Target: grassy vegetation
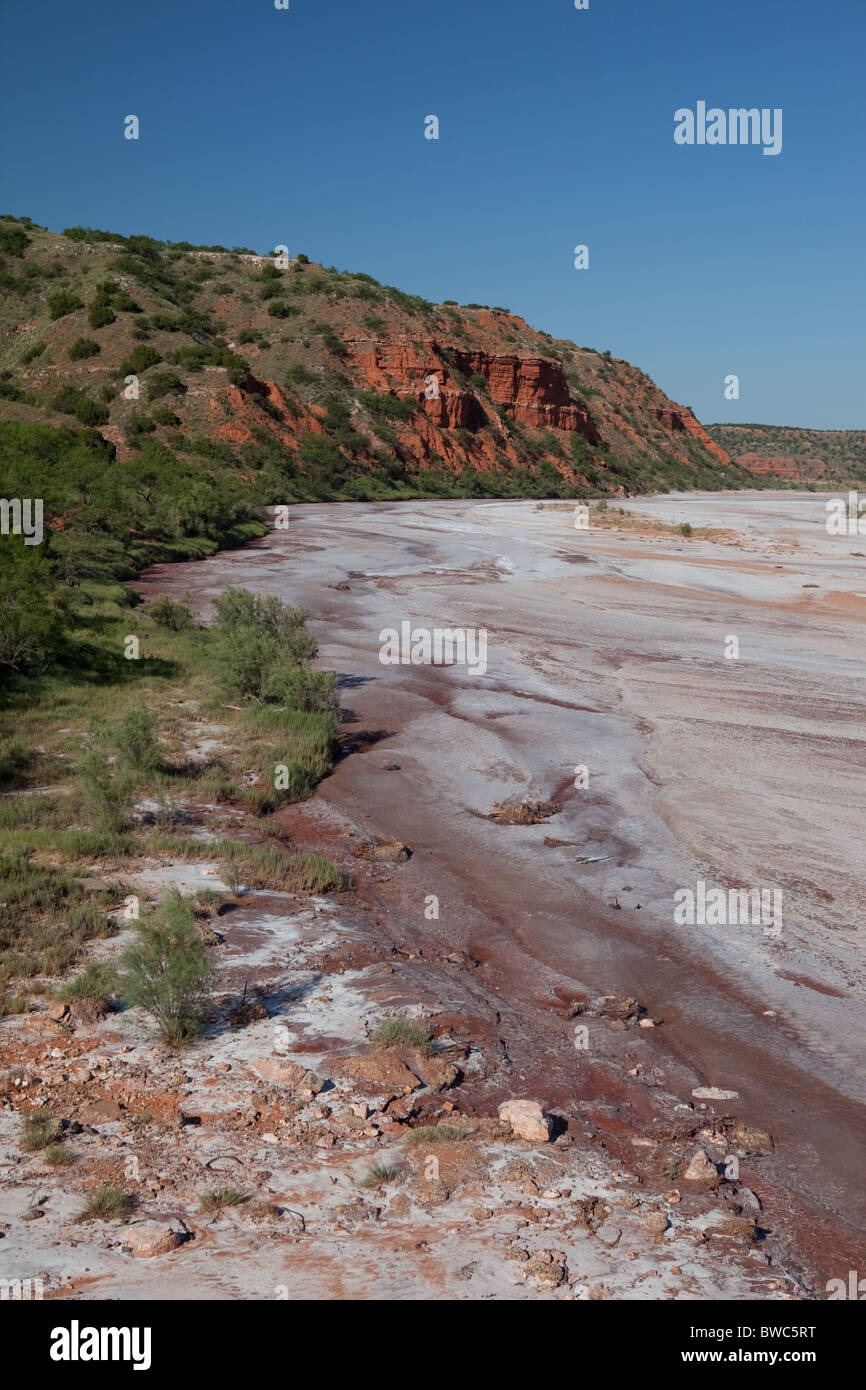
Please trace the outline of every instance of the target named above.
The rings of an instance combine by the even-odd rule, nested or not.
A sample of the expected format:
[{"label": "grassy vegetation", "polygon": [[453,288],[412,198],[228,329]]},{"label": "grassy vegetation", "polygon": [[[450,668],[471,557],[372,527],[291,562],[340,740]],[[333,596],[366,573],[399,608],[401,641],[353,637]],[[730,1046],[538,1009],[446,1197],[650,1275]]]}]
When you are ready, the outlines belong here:
[{"label": "grassy vegetation", "polygon": [[366,1189],[378,1190],[384,1186],[395,1183],[401,1178],[401,1169],[395,1165],[378,1162],[373,1164],[364,1176],[358,1181],[357,1186]]},{"label": "grassy vegetation", "polygon": [[412,1129],[406,1137],[406,1142],[408,1146],[426,1145],[454,1141],[461,1141],[467,1139],[471,1131],[463,1128],[459,1128],[443,1123],[432,1125],[419,1126]]},{"label": "grassy vegetation", "polygon": [[[0,688],[0,1011],[24,1011],[31,993],[45,992],[44,979],[68,976],[87,941],[115,934],[119,909],[129,892],[123,876],[147,855],[180,860],[214,858],[237,885],[282,891],[323,892],[344,887],[344,878],[325,858],[290,847],[266,817],[280,805],[308,796],[333,762],[337,725],[334,679],[308,665],[316,651],[298,611],[277,601],[261,603],[246,593],[229,591],[214,629],[200,627],[186,604],[167,602],[130,607],[131,592],[110,580],[84,580],[66,593],[62,610],[60,657],[51,668],[8,673]],[[119,996],[132,1003],[129,980],[119,984],[109,967],[92,963],[61,988],[62,999],[88,999],[102,1009]],[[135,1000],[150,1008],[165,1036],[179,1040],[200,1021],[200,1010],[172,1012],[173,1004],[136,993]],[[196,814],[218,833],[210,845],[189,834],[182,812],[186,803],[216,807]],[[202,719],[222,729],[218,747],[202,756],[196,749]],[[228,814],[247,813],[244,839],[220,833]],[[139,660],[126,660],[123,654],[129,634],[139,637]],[[136,808],[144,797],[159,808],[146,815]]]},{"label": "grassy vegetation", "polygon": [[373,1043],[380,1047],[409,1046],[427,1054],[432,1050],[432,1033],[428,1027],[401,1017],[391,1017],[378,1022],[370,1036]]},{"label": "grassy vegetation", "polygon": [[92,1220],[124,1220],[134,1208],[134,1202],[131,1196],[122,1189],[109,1184],[100,1184],[92,1189],[88,1195],[84,1207],[74,1219],[80,1223]]},{"label": "grassy vegetation", "polygon": [[227,1207],[239,1206],[246,1201],[246,1195],[239,1190],[225,1186],[209,1190],[199,1195],[199,1203],[201,1211],[209,1213],[218,1212]]}]

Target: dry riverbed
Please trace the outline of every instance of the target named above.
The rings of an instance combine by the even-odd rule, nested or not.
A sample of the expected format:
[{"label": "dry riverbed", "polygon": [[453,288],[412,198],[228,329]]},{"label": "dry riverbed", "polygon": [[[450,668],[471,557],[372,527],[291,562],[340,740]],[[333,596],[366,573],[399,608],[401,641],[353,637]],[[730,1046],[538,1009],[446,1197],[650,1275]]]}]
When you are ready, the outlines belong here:
[{"label": "dry riverbed", "polygon": [[[660,498],[624,504],[654,525],[574,529],[569,512],[522,502],[349,504],[293,507],[289,529],[199,564],[156,567],[137,586],[147,595],[188,592],[202,614],[222,587],[239,584],[308,606],[323,665],[341,674],[344,754],[311,801],[277,813],[282,830],[301,849],[319,849],[353,878],[352,890],[313,900],[242,890],[214,918],[222,1003],[202,1042],[178,1055],[157,1049],[133,1011],[96,1020],[46,1010],[0,1024],[0,1274],[44,1279],[46,1296],[137,1298],[158,1291],[170,1298],[810,1298],[863,1262],[864,926],[860,834],[866,800],[862,687],[866,573],[857,542],[826,536],[822,497],[787,493]],[[725,889],[775,886],[783,894],[782,927],[676,925],[673,894],[702,880]],[[403,624],[486,630],[487,666],[381,664],[380,632]],[[59,1171],[18,1148],[22,1113],[37,1106],[65,1120],[75,1162]],[[122,877],[146,898],[215,883],[204,843],[201,864],[142,864]],[[95,1181],[119,1183],[138,1204],[122,1222],[73,1222]],[[375,1023],[396,1014],[429,1026],[433,1050],[375,1046]],[[244,1200],[203,1213],[199,1196],[222,1185]],[[516,1098],[543,1110],[527,1125],[499,1106]],[[490,815],[496,805],[541,802],[539,816]],[[685,522],[720,532],[682,537],[657,525]]]}]

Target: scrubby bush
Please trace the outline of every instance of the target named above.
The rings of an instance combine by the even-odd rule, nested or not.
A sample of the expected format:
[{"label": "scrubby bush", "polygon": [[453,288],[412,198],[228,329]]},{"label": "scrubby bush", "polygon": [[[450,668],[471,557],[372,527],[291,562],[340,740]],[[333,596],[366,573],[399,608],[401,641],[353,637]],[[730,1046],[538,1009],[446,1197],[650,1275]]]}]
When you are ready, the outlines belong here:
[{"label": "scrubby bush", "polygon": [[83,302],[75,295],[62,289],[49,296],[48,303],[50,318],[56,320],[73,312],[78,309],[83,308]]},{"label": "scrubby bush", "polygon": [[53,400],[53,408],[61,413],[73,415],[81,424],[95,426],[107,423],[110,417],[108,409],[93,400],[82,390],[67,386],[62,389]]},{"label": "scrubby bush", "polygon": [[305,627],[306,611],[291,606],[274,596],[259,596],[242,589],[228,589],[218,598],[215,605],[217,619],[212,646],[216,675],[226,691],[233,696],[268,704],[284,704],[299,710],[320,710],[336,707],[337,699],[335,680],[329,673],[313,671],[307,664],[316,654],[316,643]]},{"label": "scrubby bush", "polygon": [[93,340],[82,337],[78,337],[70,346],[67,351],[68,357],[72,360],[81,360],[98,354],[101,350],[99,343]]},{"label": "scrubby bush", "polygon": [[211,969],[202,940],[196,928],[193,909],[177,889],[173,889],[156,914],[138,924],[137,939],[124,954],[123,996],[130,1005],[141,1007],[153,1018],[163,1041],[174,1044],[184,1043],[200,1032],[210,1003]]}]

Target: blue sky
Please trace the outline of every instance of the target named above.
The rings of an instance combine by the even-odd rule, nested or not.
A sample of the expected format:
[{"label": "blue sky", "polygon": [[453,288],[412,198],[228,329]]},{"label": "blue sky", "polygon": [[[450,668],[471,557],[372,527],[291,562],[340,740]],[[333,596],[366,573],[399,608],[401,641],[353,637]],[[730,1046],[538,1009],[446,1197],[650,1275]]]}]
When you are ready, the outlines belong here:
[{"label": "blue sky", "polygon": [[[171,239],[269,249],[277,243],[425,296],[504,305],[551,333],[628,358],[706,421],[736,420],[828,428],[866,428],[866,271],[864,267],[866,108],[862,65],[866,39],[865,0],[592,0],[585,12],[562,0],[294,0],[281,12],[268,0],[150,0],[144,5],[43,2],[7,11],[4,23],[1,207],[57,230],[74,223]],[[754,147],[675,146],[674,111],[701,101],[720,107],[783,108],[783,149],[775,158]],[[141,140],[123,139],[123,118],[139,115]],[[590,270],[573,269],[573,247],[590,246]],[[724,400],[724,378],[740,377],[740,400]],[[424,117],[439,116],[440,140],[424,139]]]}]

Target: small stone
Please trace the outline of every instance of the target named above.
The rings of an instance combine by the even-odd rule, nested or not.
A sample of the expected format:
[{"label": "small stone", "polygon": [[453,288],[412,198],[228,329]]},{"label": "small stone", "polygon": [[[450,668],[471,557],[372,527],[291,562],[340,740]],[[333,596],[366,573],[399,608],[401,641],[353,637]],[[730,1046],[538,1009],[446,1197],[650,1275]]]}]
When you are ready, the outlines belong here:
[{"label": "small stone", "polygon": [[660,1238],[666,1232],[670,1223],[667,1216],[662,1212],[650,1212],[644,1219],[644,1224],[648,1230]]}]

